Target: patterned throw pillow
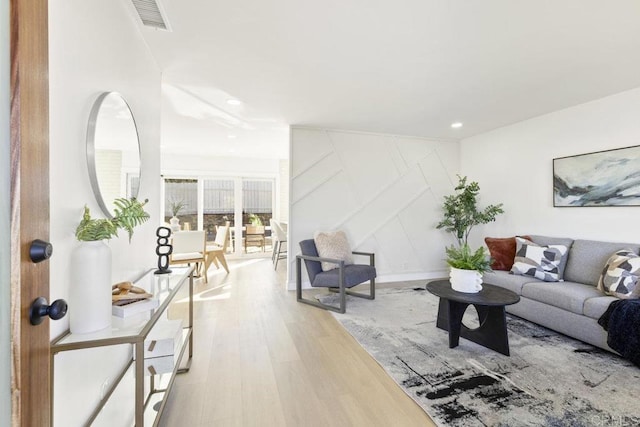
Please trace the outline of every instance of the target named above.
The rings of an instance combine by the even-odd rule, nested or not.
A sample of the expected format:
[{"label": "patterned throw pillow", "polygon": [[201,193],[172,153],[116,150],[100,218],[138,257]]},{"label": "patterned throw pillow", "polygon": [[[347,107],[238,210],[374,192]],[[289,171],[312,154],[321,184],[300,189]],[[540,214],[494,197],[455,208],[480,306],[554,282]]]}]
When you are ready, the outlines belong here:
[{"label": "patterned throw pillow", "polygon": [[637,284],[640,274],[640,257],[631,250],[625,249],[616,252],[609,258],[605,265],[597,285],[598,289],[609,295],[621,298],[636,298],[640,297],[640,288]]},{"label": "patterned throw pillow", "polygon": [[551,282],[555,282],[559,281],[559,266],[563,258],[568,253],[568,248],[563,245],[554,245],[542,246],[520,237],[516,237],[516,253],[513,266],[510,271],[514,274],[531,276],[543,281]]},{"label": "patterned throw pillow", "polygon": [[[353,264],[353,259],[350,246],[346,235],[343,231],[325,232],[316,231],[314,234],[314,239],[317,251],[319,256],[329,258],[343,260],[345,261],[345,265],[349,264]],[[339,267],[336,263],[322,262],[322,271],[328,271]]]}]

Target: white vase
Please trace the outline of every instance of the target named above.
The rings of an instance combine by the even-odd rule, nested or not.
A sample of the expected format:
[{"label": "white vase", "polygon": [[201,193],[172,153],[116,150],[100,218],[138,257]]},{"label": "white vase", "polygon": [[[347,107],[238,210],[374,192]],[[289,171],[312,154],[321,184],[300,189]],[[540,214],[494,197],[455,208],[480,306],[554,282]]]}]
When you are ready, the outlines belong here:
[{"label": "white vase", "polygon": [[450,282],[453,290],[466,293],[476,293],[482,290],[482,273],[475,270],[469,270],[459,269],[451,267],[450,272]]},{"label": "white vase", "polygon": [[72,333],[77,334],[89,333],[101,330],[111,326],[112,307],[111,288],[111,268],[112,260],[111,249],[102,241],[82,241],[71,253],[71,277],[69,301],[70,329]]},{"label": "white vase", "polygon": [[180,219],[175,216],[174,216],[169,220],[170,224],[170,227],[172,232],[176,232],[180,231],[180,227],[179,220]]}]

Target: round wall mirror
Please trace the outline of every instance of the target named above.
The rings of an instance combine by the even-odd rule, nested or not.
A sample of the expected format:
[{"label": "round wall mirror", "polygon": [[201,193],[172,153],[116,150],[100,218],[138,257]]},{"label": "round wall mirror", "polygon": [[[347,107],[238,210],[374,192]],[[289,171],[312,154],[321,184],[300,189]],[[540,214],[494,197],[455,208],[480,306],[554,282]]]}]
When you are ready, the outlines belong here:
[{"label": "round wall mirror", "polygon": [[87,137],[87,157],[89,173],[92,187],[97,201],[105,215],[109,218],[113,217],[114,200],[118,198],[138,197],[138,193],[140,177],[140,149],[138,135],[134,117],[127,103],[120,94],[113,92],[105,92],[99,96],[95,102],[90,114]]}]

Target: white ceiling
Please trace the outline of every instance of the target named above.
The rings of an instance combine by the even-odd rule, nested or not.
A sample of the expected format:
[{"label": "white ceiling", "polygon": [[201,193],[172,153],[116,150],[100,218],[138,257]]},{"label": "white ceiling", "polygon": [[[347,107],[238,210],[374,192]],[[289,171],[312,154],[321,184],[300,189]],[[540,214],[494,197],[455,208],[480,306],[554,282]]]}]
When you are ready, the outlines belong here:
[{"label": "white ceiling", "polygon": [[[196,149],[221,154],[234,150],[234,155],[251,153],[275,157],[287,156],[287,125],[305,125],[457,140],[539,115],[640,86],[640,1],[636,0],[394,0],[257,0],[223,1],[199,0],[161,0],[173,32],[143,28],[143,33],[163,72],[163,146],[168,151],[189,143]],[[238,98],[244,104],[236,108],[225,103],[228,98]],[[461,129],[451,129],[450,124],[458,120],[465,124]]]}]

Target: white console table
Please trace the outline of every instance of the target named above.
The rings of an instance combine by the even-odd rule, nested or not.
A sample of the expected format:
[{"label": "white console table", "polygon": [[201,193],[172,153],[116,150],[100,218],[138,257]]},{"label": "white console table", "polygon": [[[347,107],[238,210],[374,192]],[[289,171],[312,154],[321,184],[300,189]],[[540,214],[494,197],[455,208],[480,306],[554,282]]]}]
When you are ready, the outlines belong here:
[{"label": "white console table", "polygon": [[[176,374],[188,371],[193,354],[193,267],[186,268],[172,268],[171,274],[155,275],[152,269],[134,282],[136,286],[143,288],[158,300],[158,307],[140,316],[125,319],[112,317],[112,327],[91,334],[73,334],[68,331],[51,343],[51,396],[55,398],[53,391],[55,358],[58,353],[68,351],[80,351],[84,349],[125,344],[133,344],[132,357],[106,391],[98,406],[94,410],[84,425],[91,425],[110,398],[118,385],[132,365],[134,365],[135,381],[135,426],[157,425],[159,421]],[[165,388],[157,389],[159,382],[155,375],[145,376],[144,367],[144,342],[158,321],[163,316],[178,294],[184,291],[183,286],[188,282],[188,310],[187,325],[183,324],[182,343],[175,357],[175,364]],[[188,347],[188,359],[185,366],[180,368],[182,359]],[[145,378],[148,378],[147,392],[145,394]]]}]

